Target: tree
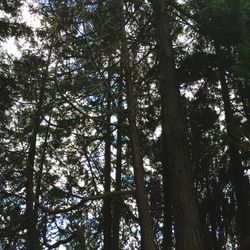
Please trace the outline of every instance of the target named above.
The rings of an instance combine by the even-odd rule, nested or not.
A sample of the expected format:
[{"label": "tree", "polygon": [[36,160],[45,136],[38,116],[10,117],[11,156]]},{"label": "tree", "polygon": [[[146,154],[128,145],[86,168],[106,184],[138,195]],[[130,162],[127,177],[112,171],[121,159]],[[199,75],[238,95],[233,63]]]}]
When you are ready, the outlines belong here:
[{"label": "tree", "polygon": [[247,128],[249,124],[248,71],[248,11],[248,1],[188,1],[182,2],[157,0],[153,1],[117,1],[113,0],[97,1],[37,1],[36,12],[41,18],[41,26],[33,34],[21,24],[17,24],[19,0],[15,2],[1,1],[0,6],[11,19],[0,19],[0,35],[2,41],[13,35],[24,38],[30,49],[21,48],[21,58],[15,58],[3,51],[0,66],[0,114],[1,118],[0,135],[0,244],[3,249],[56,249],[62,246],[69,249],[204,249],[204,238],[208,249],[218,250],[228,248],[247,248],[249,185],[249,133]]},{"label": "tree", "polygon": [[[164,182],[170,181],[169,185],[165,184],[165,186],[170,188],[172,195],[175,217],[176,249],[204,249],[203,237],[199,219],[197,202],[195,198],[194,190],[188,154],[185,126],[185,120],[181,105],[180,96],[175,77],[175,70],[171,37],[171,32],[169,16],[167,11],[169,7],[168,3],[161,1],[152,2],[154,10],[155,22],[155,27],[157,36],[159,63],[160,80],[161,88],[162,112],[162,121],[163,139],[167,156],[166,164],[164,172]],[[165,198],[165,207],[170,200]],[[164,191],[167,196],[166,188]]]},{"label": "tree", "polygon": [[137,205],[139,213],[139,217],[141,226],[142,248],[146,250],[156,249],[154,239],[154,235],[152,226],[152,222],[150,216],[150,209],[147,197],[146,192],[144,181],[144,174],[142,158],[141,153],[139,136],[138,129],[136,125],[136,114],[134,100],[134,91],[132,83],[131,73],[130,58],[129,54],[125,29],[125,24],[122,1],[118,4],[117,9],[121,18],[120,22],[121,42],[121,66],[123,71],[126,87],[127,114],[129,122],[129,134],[131,146],[132,159],[134,171],[136,187],[136,191]]}]

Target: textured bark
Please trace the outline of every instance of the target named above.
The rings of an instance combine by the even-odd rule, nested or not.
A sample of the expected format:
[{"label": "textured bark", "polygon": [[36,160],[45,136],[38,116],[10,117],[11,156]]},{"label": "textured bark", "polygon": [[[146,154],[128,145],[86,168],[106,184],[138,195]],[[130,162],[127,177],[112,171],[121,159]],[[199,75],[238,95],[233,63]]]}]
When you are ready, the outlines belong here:
[{"label": "textured bark", "polygon": [[[171,191],[170,180],[168,180],[169,175],[167,169],[167,154],[165,153],[167,150],[167,146],[166,144],[167,140],[166,136],[166,132],[164,129],[162,132],[162,139],[161,160],[162,165],[163,185],[163,207],[164,205],[163,212],[164,225],[163,230],[163,250],[172,250],[173,244],[173,213],[172,206]],[[162,120],[164,120],[164,117],[162,112],[161,117],[162,115]]]},{"label": "textured bark", "polygon": [[249,250],[250,248],[250,236],[248,237],[242,241],[240,248],[240,250]]},{"label": "textured bark", "polygon": [[176,247],[177,250],[200,250],[205,249],[203,241],[203,237],[198,212],[198,207],[194,190],[189,161],[186,138],[185,123],[185,119],[181,104],[180,94],[175,77],[175,69],[172,48],[171,34],[169,18],[167,10],[168,6],[167,1],[160,0],[152,1],[154,11],[156,32],[158,48],[159,66],[160,75],[159,75],[161,91],[162,105],[162,130],[166,133],[167,161],[167,170],[169,183],[173,200],[175,225]]},{"label": "textured bark", "polygon": [[[250,235],[250,208],[248,204],[249,200],[248,193],[248,182],[244,175],[244,169],[242,165],[241,160],[239,149],[237,144],[238,140],[235,129],[236,129],[234,122],[234,115],[230,99],[229,92],[225,76],[225,73],[221,67],[219,67],[219,74],[221,86],[221,91],[223,102],[225,114],[226,127],[227,131],[228,139],[228,151],[230,159],[230,169],[232,178],[232,182],[234,186],[236,195],[237,205],[237,227],[240,238],[240,242]],[[220,52],[217,47],[217,55],[220,56]]]},{"label": "textured bark", "polygon": [[136,118],[133,100],[132,88],[131,83],[129,83],[127,78],[126,84],[127,86],[127,101],[128,109],[129,129],[129,133],[132,155],[132,159],[134,170],[135,179],[136,187],[136,196],[137,204],[141,226],[142,245],[142,249],[147,250],[151,250],[156,249],[154,238],[152,223],[151,219],[150,210],[147,194],[145,187],[144,180],[144,172],[142,158],[141,156],[140,143],[138,132],[136,125]]},{"label": "textured bark", "polygon": [[129,50],[128,49],[126,34],[125,29],[125,23],[123,9],[123,2],[121,1],[117,1],[118,5],[118,10],[120,15],[121,49],[121,65],[122,69],[123,69],[126,87],[127,114],[129,122],[129,135],[131,148],[133,168],[134,168],[134,175],[136,187],[136,199],[139,215],[140,224],[141,228],[141,242],[143,250],[155,250],[156,248],[150,212],[150,208],[144,181],[144,171],[142,158],[141,153],[139,135],[136,123],[136,116],[134,100],[133,87],[131,71]]}]

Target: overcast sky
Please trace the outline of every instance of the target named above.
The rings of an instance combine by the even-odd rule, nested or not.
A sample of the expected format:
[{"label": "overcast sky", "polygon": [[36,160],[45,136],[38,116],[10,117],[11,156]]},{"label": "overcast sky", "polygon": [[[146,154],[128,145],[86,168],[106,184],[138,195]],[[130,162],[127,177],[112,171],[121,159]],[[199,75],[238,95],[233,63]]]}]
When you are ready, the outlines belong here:
[{"label": "overcast sky", "polygon": [[[36,0],[25,0],[23,5],[21,9],[21,14],[19,18],[18,16],[18,22],[23,22],[34,29],[38,28],[40,25],[40,21],[39,16],[31,13],[30,6],[35,6],[37,5],[35,1]],[[29,44],[24,39],[20,39],[20,38],[17,40],[13,37],[6,39],[6,42],[2,42],[1,45],[1,49],[5,51],[10,55],[18,57],[22,55],[17,45],[17,42],[22,49],[27,49],[29,48]],[[10,18],[10,16],[0,11],[0,18]]]}]

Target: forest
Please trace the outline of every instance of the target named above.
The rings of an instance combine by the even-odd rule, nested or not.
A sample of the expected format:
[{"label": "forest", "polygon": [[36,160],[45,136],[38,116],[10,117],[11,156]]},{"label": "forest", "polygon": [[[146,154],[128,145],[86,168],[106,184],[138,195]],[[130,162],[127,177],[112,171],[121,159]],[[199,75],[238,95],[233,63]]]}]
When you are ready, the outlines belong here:
[{"label": "forest", "polygon": [[[49,0],[0,0],[0,250],[7,250],[161,250],[250,250],[250,0]],[[10,41],[14,42],[18,54],[6,49]],[[33,19],[33,24],[24,17],[24,8]]]}]

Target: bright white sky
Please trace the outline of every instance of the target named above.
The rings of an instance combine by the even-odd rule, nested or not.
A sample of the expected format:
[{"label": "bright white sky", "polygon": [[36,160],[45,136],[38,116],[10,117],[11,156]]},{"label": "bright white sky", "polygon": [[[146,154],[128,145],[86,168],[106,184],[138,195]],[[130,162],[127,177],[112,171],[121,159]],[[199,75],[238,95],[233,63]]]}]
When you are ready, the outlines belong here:
[{"label": "bright white sky", "polygon": [[[20,23],[23,22],[25,23],[33,29],[35,29],[39,28],[41,24],[39,16],[31,13],[30,7],[33,6],[37,6],[37,4],[35,0],[25,0],[23,5],[21,9],[21,15],[19,18]],[[7,42],[3,42],[0,44],[3,50],[7,52],[7,53],[12,56],[19,57],[21,56],[21,54],[20,50],[17,45],[18,43],[20,47],[24,49],[28,49],[29,48],[29,44],[24,39],[20,39],[20,38],[17,40],[13,37],[10,38],[5,41]],[[0,11],[0,18],[7,17],[5,18],[10,18],[10,16],[5,14],[4,13]]]}]

